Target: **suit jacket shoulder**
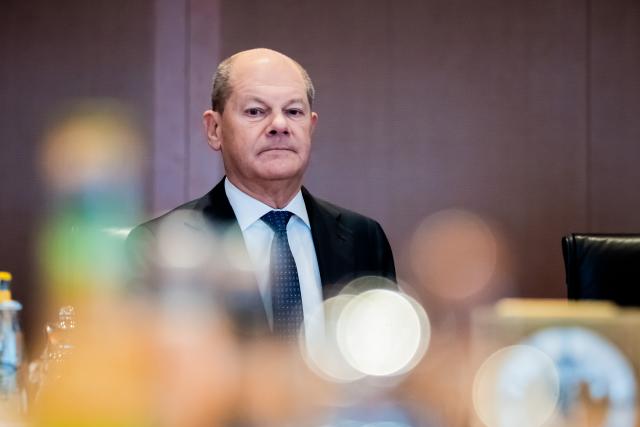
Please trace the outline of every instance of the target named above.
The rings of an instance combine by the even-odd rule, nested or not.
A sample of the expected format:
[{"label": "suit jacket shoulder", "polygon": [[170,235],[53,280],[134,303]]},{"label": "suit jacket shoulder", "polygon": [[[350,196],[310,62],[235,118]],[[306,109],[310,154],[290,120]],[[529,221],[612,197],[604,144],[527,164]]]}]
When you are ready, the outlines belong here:
[{"label": "suit jacket shoulder", "polygon": [[[161,227],[166,227],[169,234],[173,232],[178,235],[182,243],[190,243],[194,241],[202,241],[213,234],[224,235],[231,233],[241,234],[235,216],[224,191],[223,181],[219,182],[211,191],[202,197],[183,204],[160,216],[137,226],[129,234],[126,244],[126,249],[130,267],[130,277],[131,287],[149,289],[148,284],[156,281],[155,275],[161,268],[162,256],[160,244],[165,244],[158,241]],[[170,245],[174,244],[178,246],[178,242],[164,242]]]},{"label": "suit jacket shoulder", "polygon": [[365,216],[313,196],[303,187],[303,195],[309,218],[324,291],[324,297],[328,297],[340,290],[347,283],[361,276],[376,276],[383,277],[395,282],[396,278],[394,261],[390,245],[382,228],[378,222]]},{"label": "suit jacket shoulder", "polygon": [[[302,192],[310,223],[312,236],[325,298],[334,294],[350,281],[363,276],[381,276],[395,282],[396,277],[393,256],[388,240],[379,222],[365,216],[313,196],[303,187]],[[193,233],[194,240],[210,229],[241,234],[235,215],[226,196],[223,180],[207,194],[200,198],[186,203],[155,219],[144,223],[133,229],[127,240],[128,253],[135,277],[141,278],[145,276],[158,258],[156,240],[159,224],[171,216],[177,216],[185,227],[186,232]]]},{"label": "suit jacket shoulder", "polygon": [[224,189],[224,178],[210,191],[202,197],[185,203],[156,218],[148,221],[140,225],[133,229],[130,235],[134,237],[145,229],[154,233],[162,221],[172,216],[183,214],[188,226],[195,227],[201,227],[205,225],[222,226],[230,226],[237,222],[232,208],[229,202]]}]

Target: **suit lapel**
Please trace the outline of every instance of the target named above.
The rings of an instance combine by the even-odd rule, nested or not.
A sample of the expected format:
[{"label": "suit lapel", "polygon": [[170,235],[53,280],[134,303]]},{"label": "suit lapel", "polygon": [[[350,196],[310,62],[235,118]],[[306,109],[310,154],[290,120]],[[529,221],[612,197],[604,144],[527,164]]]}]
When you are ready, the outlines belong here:
[{"label": "suit lapel", "polygon": [[339,290],[339,286],[344,285],[344,281],[349,279],[349,274],[354,271],[353,247],[354,243],[352,232],[340,222],[340,212],[330,205],[315,198],[303,187],[302,192],[310,223],[312,236],[317,258],[323,292],[323,298],[331,297]]},{"label": "suit lapel", "polygon": [[[350,276],[354,270],[355,262],[353,258],[354,248],[353,234],[341,221],[341,213],[331,205],[313,197],[303,186],[302,193],[309,218],[314,246],[316,253],[323,292],[323,296],[325,299],[335,294]],[[238,222],[224,190],[224,177],[209,193],[198,201],[195,207],[196,211],[202,212],[204,219],[216,229],[224,230],[228,233],[232,233],[242,240],[244,255],[248,258],[248,254]]]},{"label": "suit lapel", "polygon": [[195,210],[202,212],[205,218],[212,223],[230,227],[235,225],[240,232],[236,217],[226,195],[224,187],[224,177],[210,192],[199,200],[195,206]]},{"label": "suit lapel", "polygon": [[[213,230],[218,237],[223,236],[225,241],[236,241],[240,242],[239,252],[233,252],[233,256],[242,258],[240,260],[236,259],[235,263],[239,265],[247,265],[251,262],[239,224],[225,192],[223,178],[211,191],[196,203],[194,210],[202,214],[201,218],[205,221],[206,227]],[[232,286],[226,287],[226,292],[219,296],[224,299],[224,304],[239,332],[252,334],[264,332],[265,328],[268,330],[267,314],[258,289],[258,285],[253,272],[237,271],[235,272],[251,282],[251,292],[244,288],[236,289]]]},{"label": "suit lapel", "polygon": [[223,178],[211,191],[196,201],[192,209],[195,215],[185,221],[185,226],[197,232],[212,232],[219,237],[230,237],[242,240],[242,255],[248,256],[242,233],[233,210],[226,195]]}]

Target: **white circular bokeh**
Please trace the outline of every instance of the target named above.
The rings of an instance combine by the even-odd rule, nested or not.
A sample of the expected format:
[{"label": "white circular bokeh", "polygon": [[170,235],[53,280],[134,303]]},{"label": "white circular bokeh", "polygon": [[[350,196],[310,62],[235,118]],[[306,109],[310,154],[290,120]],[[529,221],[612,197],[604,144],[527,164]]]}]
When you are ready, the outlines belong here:
[{"label": "white circular bokeh", "polygon": [[337,322],[336,336],[339,349],[347,362],[357,371],[367,375],[378,376],[387,376],[402,373],[416,363],[428,346],[429,332],[427,317],[423,310],[416,309],[419,305],[406,296],[394,291],[382,289],[374,289],[350,298],[342,310]]},{"label": "white circular bokeh", "polygon": [[506,427],[510,426],[529,427],[538,427],[547,421],[554,412],[559,394],[559,376],[553,360],[547,355],[534,347],[523,345],[514,345],[499,350],[490,356],[481,366],[474,379],[473,388],[473,406],[479,418],[487,427]]}]

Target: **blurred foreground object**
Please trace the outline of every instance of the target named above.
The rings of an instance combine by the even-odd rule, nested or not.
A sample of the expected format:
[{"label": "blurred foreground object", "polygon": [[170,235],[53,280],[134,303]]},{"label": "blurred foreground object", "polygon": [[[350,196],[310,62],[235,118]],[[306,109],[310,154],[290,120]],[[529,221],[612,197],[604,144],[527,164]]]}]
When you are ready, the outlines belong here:
[{"label": "blurred foreground object", "polygon": [[153,354],[146,339],[140,334],[140,328],[145,326],[145,312],[135,313],[113,300],[95,301],[90,305],[86,304],[78,323],[82,325],[77,331],[77,345],[64,363],[56,363],[55,368],[55,380],[50,378],[42,383],[39,395],[31,411],[32,423],[37,426],[140,426],[149,424],[147,418],[151,393],[146,382],[140,379],[147,377],[151,368],[145,359],[145,354]]},{"label": "blurred foreground object", "polygon": [[473,400],[475,412],[483,423],[490,427],[511,426],[516,418],[521,426],[581,426],[635,427],[637,420],[637,384],[636,373],[640,367],[640,336],[636,333],[640,327],[640,310],[620,308],[608,302],[571,302],[563,300],[502,300],[493,307],[484,307],[474,311],[472,328],[473,348],[476,363],[480,368],[475,377],[473,388]]},{"label": "blurred foreground object", "polygon": [[276,340],[245,338],[239,340],[234,334],[223,311],[197,292],[184,292],[160,302],[134,298],[105,298],[88,305],[79,317],[74,349],[64,363],[58,366],[59,377],[54,381],[46,381],[31,414],[32,425],[51,427],[120,427],[141,426],[176,427],[225,427],[239,425],[258,427],[293,425],[304,425],[315,413],[319,395],[325,391],[324,385],[307,370],[293,347]]},{"label": "blurred foreground object", "polygon": [[407,247],[407,259],[410,263],[414,288],[417,296],[429,310],[434,324],[449,322],[454,329],[460,322],[465,323],[471,308],[485,301],[494,301],[511,286],[514,268],[513,253],[498,223],[487,217],[471,211],[458,209],[446,209],[431,214],[424,218],[416,228]]},{"label": "blurred foreground object", "polygon": [[339,295],[324,301],[321,316],[313,317],[306,335],[300,337],[305,359],[310,368],[328,380],[340,383],[347,383],[361,380],[367,377],[375,377],[380,380],[398,377],[411,371],[427,351],[431,334],[429,320],[425,311],[414,299],[400,291],[395,290],[395,284],[388,279],[374,276],[366,276],[357,279],[348,284]]},{"label": "blurred foreground object", "polygon": [[123,246],[128,230],[135,223],[142,200],[140,188],[142,133],[128,108],[113,100],[87,100],[77,102],[60,114],[45,133],[42,157],[43,174],[51,192],[49,213],[41,237],[40,253],[43,266],[43,280],[49,291],[49,297],[57,300],[55,307],[71,303],[73,299],[98,290],[108,292],[121,290],[125,284],[126,261]]},{"label": "blurred foreground object", "polygon": [[610,300],[622,306],[640,306],[640,234],[574,234],[563,237],[562,246],[565,266],[568,297],[572,299],[587,299]]},{"label": "blurred foreground object", "polygon": [[67,363],[72,354],[75,344],[75,339],[74,335],[77,324],[75,310],[73,306],[63,306],[58,313],[58,317],[56,321],[47,323],[45,329],[47,337],[47,342],[41,356],[29,364],[29,370],[30,396],[32,400],[38,400],[40,389],[46,387],[47,383],[54,383],[60,379],[63,364]]},{"label": "blurred foreground object", "polygon": [[42,172],[49,189],[47,216],[43,221],[39,250],[41,265],[41,278],[48,300],[48,312],[70,304],[78,310],[78,324],[82,326],[75,329],[75,317],[65,308],[55,323],[47,325],[48,344],[41,364],[32,368],[33,379],[39,381],[38,397],[30,414],[33,424],[47,426],[74,426],[145,425],[149,406],[144,403],[150,399],[148,383],[137,380],[149,370],[141,354],[146,354],[148,341],[139,329],[145,325],[145,313],[130,313],[132,303],[122,299],[126,282],[126,258],[124,254],[124,239],[129,228],[138,220],[137,215],[142,200],[140,188],[142,133],[128,108],[114,100],[82,100],[74,103],[56,116],[45,133],[41,158]]},{"label": "blurred foreground object", "polygon": [[19,302],[12,300],[10,288],[12,277],[8,272],[0,271],[0,425],[17,423],[26,410],[26,391],[24,381],[23,347],[24,343],[17,313],[23,308]]},{"label": "blurred foreground object", "polygon": [[311,317],[311,327],[300,338],[302,354],[308,367],[328,384],[333,384],[334,392],[325,398],[325,406],[329,409],[328,418],[323,425],[359,427],[381,425],[408,427],[429,425],[421,423],[432,414],[424,402],[417,412],[401,395],[400,388],[424,357],[430,345],[431,327],[427,313],[417,301],[399,289],[395,283],[383,277],[365,276],[352,281],[344,287],[340,294],[324,301],[321,315]]},{"label": "blurred foreground object", "polygon": [[44,137],[42,164],[47,181],[51,189],[60,195],[84,192],[97,189],[106,185],[119,186],[129,186],[136,181],[140,173],[140,164],[142,152],[142,131],[135,119],[135,113],[124,104],[112,99],[87,99],[74,102],[66,108],[60,109],[53,119]]}]

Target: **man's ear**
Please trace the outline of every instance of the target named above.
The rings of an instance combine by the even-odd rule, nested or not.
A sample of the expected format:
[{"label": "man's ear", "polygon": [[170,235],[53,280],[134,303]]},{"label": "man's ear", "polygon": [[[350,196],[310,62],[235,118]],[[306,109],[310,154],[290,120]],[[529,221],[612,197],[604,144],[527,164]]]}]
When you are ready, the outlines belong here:
[{"label": "man's ear", "polygon": [[203,113],[203,124],[208,145],[213,149],[217,151],[221,150],[222,144],[222,130],[221,126],[222,118],[221,114],[216,111],[208,110]]},{"label": "man's ear", "polygon": [[313,134],[314,131],[318,120],[318,115],[316,112],[312,112],[311,115],[311,133]]}]

